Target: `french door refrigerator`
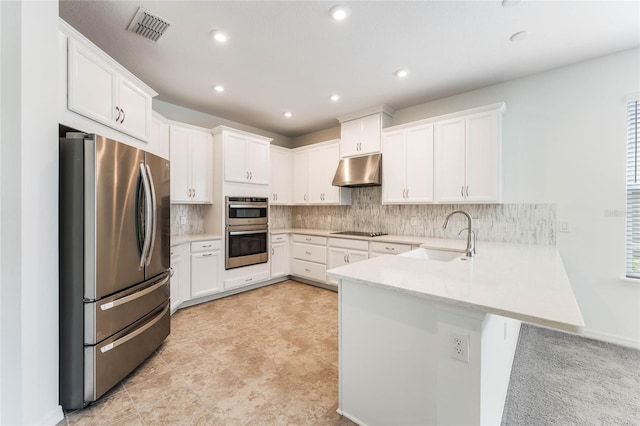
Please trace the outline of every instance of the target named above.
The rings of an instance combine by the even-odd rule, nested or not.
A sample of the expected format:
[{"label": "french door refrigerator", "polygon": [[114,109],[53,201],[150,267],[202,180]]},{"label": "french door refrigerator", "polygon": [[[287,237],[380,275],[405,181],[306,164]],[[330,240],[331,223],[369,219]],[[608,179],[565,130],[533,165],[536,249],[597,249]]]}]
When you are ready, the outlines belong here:
[{"label": "french door refrigerator", "polygon": [[160,345],[170,332],[169,274],[170,262],[170,196],[169,161],[105,137],[73,133],[60,140],[59,238],[60,328],[60,404],[66,409],[81,408],[100,397],[132,371]]}]

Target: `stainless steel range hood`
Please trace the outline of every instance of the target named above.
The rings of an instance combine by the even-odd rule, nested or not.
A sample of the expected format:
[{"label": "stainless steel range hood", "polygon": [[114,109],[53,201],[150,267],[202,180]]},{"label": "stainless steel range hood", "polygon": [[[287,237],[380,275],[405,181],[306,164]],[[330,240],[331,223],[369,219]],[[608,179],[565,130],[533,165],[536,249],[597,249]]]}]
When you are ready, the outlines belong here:
[{"label": "stainless steel range hood", "polygon": [[332,183],[333,186],[351,187],[374,186],[381,186],[381,153],[342,159],[340,161]]}]

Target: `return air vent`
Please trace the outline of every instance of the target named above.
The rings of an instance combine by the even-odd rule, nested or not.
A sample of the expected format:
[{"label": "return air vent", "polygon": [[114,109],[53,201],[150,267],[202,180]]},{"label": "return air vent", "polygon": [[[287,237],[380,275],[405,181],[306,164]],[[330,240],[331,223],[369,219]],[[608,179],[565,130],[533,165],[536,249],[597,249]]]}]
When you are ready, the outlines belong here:
[{"label": "return air vent", "polygon": [[160,38],[168,29],[172,25],[164,19],[154,15],[147,10],[141,7],[139,7],[128,28],[128,30],[152,41],[157,42]]}]

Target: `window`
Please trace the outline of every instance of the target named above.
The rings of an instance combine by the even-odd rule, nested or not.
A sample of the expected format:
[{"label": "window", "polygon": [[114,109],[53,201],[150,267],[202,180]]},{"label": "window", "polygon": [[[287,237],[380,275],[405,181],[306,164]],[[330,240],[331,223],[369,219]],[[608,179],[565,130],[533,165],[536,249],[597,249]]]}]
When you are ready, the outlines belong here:
[{"label": "window", "polygon": [[630,278],[640,278],[640,139],[640,96],[637,94],[628,99],[627,106],[627,203],[626,252],[626,276]]}]

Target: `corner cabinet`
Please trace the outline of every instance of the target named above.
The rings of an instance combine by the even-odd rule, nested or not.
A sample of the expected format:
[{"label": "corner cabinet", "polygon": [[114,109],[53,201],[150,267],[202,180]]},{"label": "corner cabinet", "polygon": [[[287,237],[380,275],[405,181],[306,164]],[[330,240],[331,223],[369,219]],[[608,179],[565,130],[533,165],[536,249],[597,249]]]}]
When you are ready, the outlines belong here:
[{"label": "corner cabinet", "polygon": [[70,36],[68,42],[68,94],[67,105],[68,109],[96,121],[141,140],[147,141],[151,138],[152,114],[152,97],[158,95],[154,91],[130,74],[104,53],[92,45],[86,44]]},{"label": "corner cabinet", "polygon": [[271,139],[225,127],[220,126],[213,130],[214,135],[221,133],[223,142],[224,170],[224,180],[227,182],[234,182],[251,184],[256,185],[269,185],[269,148]]},{"label": "corner cabinet", "polygon": [[454,203],[458,202],[471,203],[500,203],[502,188],[501,157],[501,120],[504,104],[498,106],[488,110],[456,117],[436,122],[434,134],[435,196],[436,201],[442,203]]},{"label": "corner cabinet", "polygon": [[342,158],[363,155],[378,152],[380,152],[381,140],[381,132],[382,128],[390,124],[390,120],[393,110],[383,105],[383,106],[371,110],[340,117],[338,119],[341,124],[340,157]]},{"label": "corner cabinet", "polygon": [[292,198],[292,154],[290,149],[280,147],[271,145],[270,150],[270,170],[269,193],[271,205],[287,205],[291,204]]},{"label": "corner cabinet", "polygon": [[382,166],[383,170],[382,175],[383,180],[382,189],[382,202],[386,204],[427,203],[433,202],[434,184],[434,160],[433,156],[434,134],[434,124],[424,124],[397,130],[383,131],[382,144],[383,161]]},{"label": "corner cabinet", "polygon": [[199,130],[175,125],[171,125],[169,131],[169,139],[171,166],[171,203],[182,204],[212,204],[212,172],[213,164],[212,142],[210,133],[204,130]]},{"label": "corner cabinet", "polygon": [[333,186],[332,183],[340,158],[339,140],[333,140],[300,148],[294,149],[294,204],[303,205],[351,205],[351,189]]}]

